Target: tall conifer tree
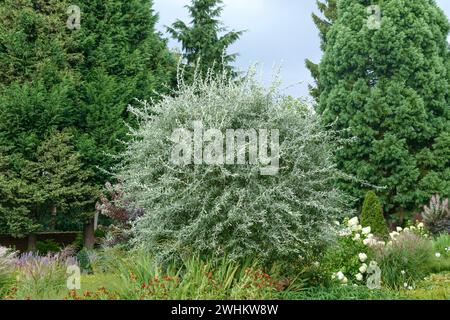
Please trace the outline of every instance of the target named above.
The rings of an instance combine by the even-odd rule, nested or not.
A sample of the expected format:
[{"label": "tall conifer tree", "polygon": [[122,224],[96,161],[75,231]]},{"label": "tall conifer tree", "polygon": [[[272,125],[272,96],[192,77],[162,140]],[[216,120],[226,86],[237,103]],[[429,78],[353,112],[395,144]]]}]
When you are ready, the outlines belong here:
[{"label": "tall conifer tree", "polygon": [[186,7],[192,20],[188,24],[178,19],[168,30],[172,37],[181,42],[183,51],[183,56],[186,60],[188,66],[193,66],[200,62],[199,70],[203,75],[210,69],[220,72],[224,69],[231,72],[232,70],[231,63],[236,59],[236,54],[231,54],[227,53],[227,49],[240,38],[244,31],[233,31],[227,32],[227,28],[223,27],[219,19],[223,9],[223,0],[192,0],[191,4]]},{"label": "tall conifer tree", "polygon": [[[52,150],[47,150],[48,156],[43,158],[39,151],[51,133],[69,130],[73,136],[74,153],[79,154],[80,166],[58,167],[65,172],[54,172],[60,177],[77,174],[84,178],[78,186],[79,191],[91,188],[95,184],[100,186],[110,177],[98,167],[108,170],[116,161],[112,156],[121,149],[121,141],[126,139],[128,116],[126,107],[136,99],[152,98],[158,99],[159,93],[168,92],[174,84],[176,69],[176,60],[166,46],[166,42],[154,28],[158,17],[152,9],[153,2],[149,0],[80,0],[75,3],[82,10],[79,28],[68,28],[67,22],[72,13],[67,11],[73,3],[67,0],[5,0],[0,2],[0,83],[0,149],[1,167],[7,177],[11,177],[12,186],[1,190],[0,210],[5,216],[0,218],[1,230],[17,234],[31,232],[38,229],[34,223],[36,216],[46,213],[45,204],[68,211],[67,202],[79,206],[78,211],[94,213],[95,195],[90,192],[81,192],[75,199],[72,194],[62,192],[58,196],[50,190],[44,194],[45,189],[33,175],[33,168],[45,166],[45,159],[50,159]],[[74,182],[64,178],[57,188],[68,191]],[[62,144],[51,143],[46,145],[57,150]],[[84,169],[96,173],[85,177]],[[5,182],[9,179],[0,179],[0,186]]]},{"label": "tall conifer tree", "polygon": [[[432,193],[438,192],[446,196],[450,196],[450,95],[450,90],[447,37],[449,30],[449,23],[445,15],[434,1],[426,0],[405,1],[395,0],[385,0],[378,3],[381,9],[381,27],[375,29],[368,21],[373,18],[367,8],[370,3],[348,0],[339,0],[337,9],[338,15],[327,35],[325,53],[319,66],[321,95],[317,110],[327,124],[334,124],[339,129],[347,129],[345,136],[353,136],[358,139],[340,151],[338,159],[339,165],[348,172],[375,185],[387,187],[380,192],[386,212],[391,213],[407,210],[414,210],[427,201]],[[357,185],[345,185],[353,194],[362,198],[364,191]]]},{"label": "tall conifer tree", "polygon": [[[316,1],[318,8],[324,17],[321,17],[314,13],[312,14],[312,18],[319,31],[319,35],[321,40],[321,48],[324,52],[326,44],[326,36],[331,27],[333,22],[337,17],[337,0],[324,0],[323,2],[319,1]],[[315,85],[309,85],[310,93],[317,102],[320,95],[319,80],[319,69],[317,64],[310,60],[306,58],[305,64],[312,76],[315,82]]]}]

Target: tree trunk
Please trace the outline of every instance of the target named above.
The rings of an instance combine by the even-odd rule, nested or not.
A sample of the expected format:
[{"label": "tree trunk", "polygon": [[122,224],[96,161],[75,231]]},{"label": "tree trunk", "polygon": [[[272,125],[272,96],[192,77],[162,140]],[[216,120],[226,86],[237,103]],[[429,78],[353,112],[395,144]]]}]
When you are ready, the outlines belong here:
[{"label": "tree trunk", "polygon": [[52,221],[52,230],[54,231],[56,230],[57,216],[57,206],[55,205],[53,205],[51,209]]},{"label": "tree trunk", "polygon": [[36,234],[32,233],[28,235],[28,238],[27,251],[32,252],[36,251],[36,247],[37,239]]},{"label": "tree trunk", "polygon": [[91,218],[88,223],[84,225],[83,235],[84,237],[84,247],[88,249],[92,249],[94,248],[95,240],[94,222],[94,218]]},{"label": "tree trunk", "polygon": [[400,226],[402,226],[404,222],[405,218],[405,213],[403,208],[400,209],[400,213],[399,215],[400,217],[399,222]]}]

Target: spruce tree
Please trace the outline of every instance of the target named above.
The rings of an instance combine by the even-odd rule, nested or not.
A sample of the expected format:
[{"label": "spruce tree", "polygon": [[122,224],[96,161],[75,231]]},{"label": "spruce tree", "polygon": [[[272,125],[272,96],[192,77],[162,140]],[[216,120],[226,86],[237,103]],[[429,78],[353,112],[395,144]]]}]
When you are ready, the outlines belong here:
[{"label": "spruce tree", "polygon": [[[355,141],[339,152],[337,159],[342,169],[372,184],[386,187],[379,192],[386,213],[415,210],[426,202],[433,192],[448,196],[450,192],[450,132],[450,118],[449,97],[450,91],[447,36],[449,31],[449,22],[444,14],[433,1],[425,0],[408,1],[386,0],[379,2],[382,16],[380,28],[369,28],[367,6],[371,3],[338,0],[337,18],[328,32],[324,55],[319,67],[321,96],[317,111],[322,115],[326,124],[333,124],[336,129],[346,129],[341,133],[346,137],[356,137]],[[363,192],[358,184],[344,185],[352,194],[362,198]]]},{"label": "spruce tree", "polygon": [[223,9],[223,0],[192,0],[191,4],[186,7],[192,20],[188,24],[178,19],[172,26],[167,28],[168,32],[177,40],[182,43],[183,55],[189,67],[200,64],[199,69],[200,73],[204,75],[210,69],[212,69],[219,74],[224,69],[232,73],[231,63],[235,61],[237,54],[228,54],[227,49],[240,38],[244,31],[233,31],[227,32],[227,28],[223,26],[219,19]]},{"label": "spruce tree", "polygon": [[[324,2],[316,1],[318,9],[323,14],[323,18],[313,13],[312,18],[319,31],[319,34],[321,42],[321,48],[324,52],[326,45],[326,36],[331,27],[332,23],[336,19],[337,15],[337,0],[324,0]],[[309,84],[309,89],[311,95],[317,102],[321,91],[319,87],[319,68],[317,64],[310,60],[306,58],[305,64],[312,76],[315,82],[315,86]]]}]

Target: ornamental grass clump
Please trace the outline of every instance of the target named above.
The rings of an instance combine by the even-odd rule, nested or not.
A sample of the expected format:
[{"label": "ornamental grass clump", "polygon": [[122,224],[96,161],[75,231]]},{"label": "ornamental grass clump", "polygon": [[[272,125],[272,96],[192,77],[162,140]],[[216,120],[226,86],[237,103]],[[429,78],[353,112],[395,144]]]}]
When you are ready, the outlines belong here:
[{"label": "ornamental grass clump", "polygon": [[384,284],[392,288],[397,288],[414,289],[416,282],[426,276],[429,271],[430,264],[433,259],[433,250],[431,241],[413,232],[408,231],[399,233],[394,240],[390,242],[385,246],[381,246],[375,249],[375,255],[382,272],[382,280]]},{"label": "ornamental grass clump", "polygon": [[67,267],[73,265],[77,264],[76,259],[71,256],[68,249],[54,254],[50,253],[45,256],[41,256],[31,252],[22,254],[15,259],[14,264],[17,276],[17,286],[14,290],[14,294],[13,298],[20,299],[47,299],[56,297],[66,289],[66,278]]},{"label": "ornamental grass clump", "polygon": [[[128,143],[122,164],[118,169],[118,178],[123,184],[125,195],[145,212],[133,224],[133,244],[150,251],[160,260],[172,257],[181,258],[195,253],[220,256],[225,254],[232,259],[238,259],[255,256],[264,261],[301,259],[310,251],[319,248],[328,240],[333,229],[333,221],[341,217],[351,203],[346,195],[335,186],[336,179],[344,177],[332,161],[339,142],[332,132],[324,130],[320,124],[320,118],[300,101],[283,96],[275,84],[267,90],[255,80],[254,73],[238,81],[230,80],[226,75],[197,79],[190,86],[180,82],[177,93],[165,97],[157,104],[144,103],[141,109],[129,108],[139,119],[139,127],[132,131],[133,139]],[[202,150],[192,146],[187,151],[186,166],[171,162],[174,145],[171,139],[173,133],[180,129],[193,133],[196,124],[202,123],[203,131],[214,129],[223,133],[232,129],[254,130],[258,132],[279,130],[279,148],[270,140],[269,158],[279,149],[279,168],[274,170],[272,175],[262,175],[267,166],[260,161],[251,161],[246,153],[245,164],[224,164],[208,165],[201,161]],[[226,150],[225,142],[215,140],[222,150]],[[205,142],[204,157],[212,143]],[[248,138],[244,146],[253,149]],[[257,145],[261,146],[262,134]]]},{"label": "ornamental grass clump", "polygon": [[7,248],[0,246],[0,299],[7,293],[14,281],[13,272],[13,266],[16,253],[11,251]]}]

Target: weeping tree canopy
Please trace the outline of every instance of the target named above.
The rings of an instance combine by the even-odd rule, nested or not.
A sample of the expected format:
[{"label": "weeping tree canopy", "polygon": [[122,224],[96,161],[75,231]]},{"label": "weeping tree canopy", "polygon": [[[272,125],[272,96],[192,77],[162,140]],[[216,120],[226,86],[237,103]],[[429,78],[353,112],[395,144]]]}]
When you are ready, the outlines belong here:
[{"label": "weeping tree canopy", "polygon": [[[144,104],[145,109],[132,109],[139,119],[140,126],[133,134],[134,138],[128,143],[122,164],[118,169],[118,178],[122,181],[126,197],[144,211],[144,215],[136,220],[133,227],[133,243],[154,253],[161,259],[184,256],[193,253],[227,255],[234,259],[257,256],[264,260],[304,258],[327,241],[334,221],[348,212],[347,208],[351,203],[346,195],[335,186],[336,179],[343,176],[331,161],[338,144],[334,134],[323,129],[319,117],[299,101],[281,95],[275,85],[269,90],[260,85],[252,75],[236,82],[224,77],[211,77],[204,80],[197,80],[191,85],[182,84],[174,97],[165,97],[160,103],[153,105]],[[231,156],[218,163],[210,160],[231,146],[228,134],[232,130],[251,130],[242,147],[235,144]],[[173,153],[178,144],[180,131],[187,135],[182,162],[172,162]],[[270,146],[268,152],[269,162],[264,162],[253,153],[263,146],[265,140]],[[279,149],[279,169],[269,175],[264,169],[271,166]],[[237,149],[246,151],[245,161],[238,165]],[[203,149],[190,143],[203,135]],[[277,129],[279,148],[274,142]]]}]

